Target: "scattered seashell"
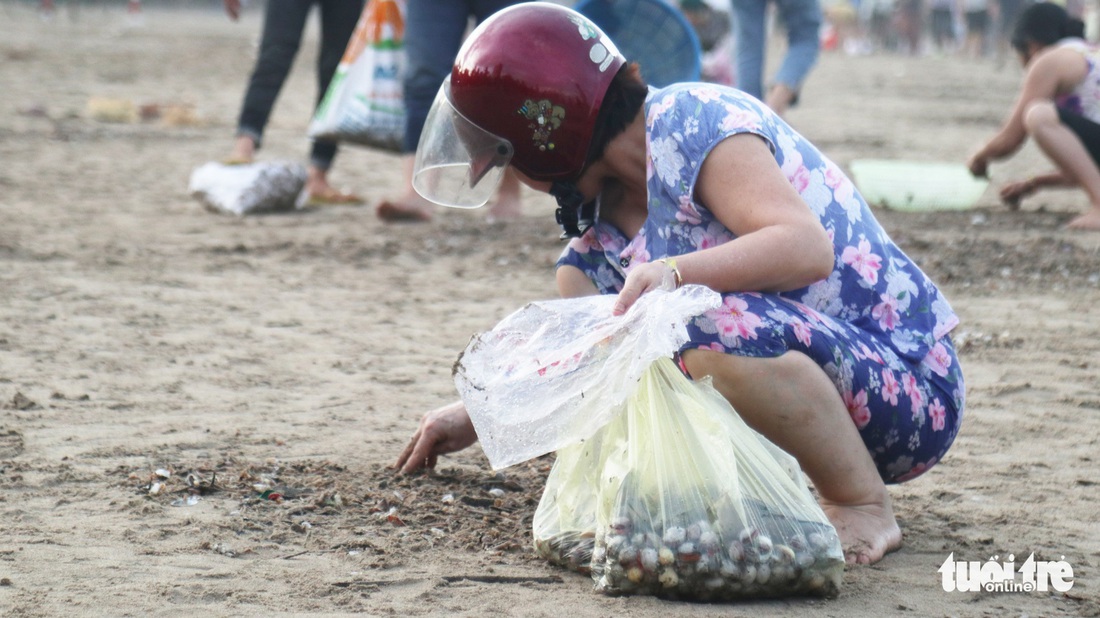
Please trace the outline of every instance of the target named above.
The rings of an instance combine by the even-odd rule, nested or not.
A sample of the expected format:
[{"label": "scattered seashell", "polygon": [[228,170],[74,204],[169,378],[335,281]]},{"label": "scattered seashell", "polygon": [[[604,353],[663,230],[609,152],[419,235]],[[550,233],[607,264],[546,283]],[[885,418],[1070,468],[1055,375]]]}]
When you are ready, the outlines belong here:
[{"label": "scattered seashell", "polygon": [[733,541],[728,548],[728,557],[735,562],[741,562],[745,560],[745,555],[743,543],[740,541]]},{"label": "scattered seashell", "polygon": [[671,547],[679,547],[686,539],[686,533],[685,529],[677,526],[673,526],[666,529],[662,539],[665,544]]},{"label": "scattered seashell", "polygon": [[598,546],[593,549],[592,556],[592,562],[597,563],[601,563],[605,561],[607,555],[606,551],[606,547],[602,546]]},{"label": "scattered seashell", "polygon": [[719,590],[725,586],[725,580],[721,577],[714,577],[707,580],[704,584],[705,588],[710,591],[715,591]]},{"label": "scattered seashell", "polygon": [[811,549],[815,551],[820,551],[828,548],[829,543],[823,534],[815,532],[808,535],[807,540]]},{"label": "scattered seashell", "polygon": [[659,558],[658,551],[650,547],[645,547],[640,553],[640,561],[642,568],[649,572],[655,572],[659,563]]},{"label": "scattered seashell", "polygon": [[628,536],[632,533],[632,523],[630,517],[615,517],[610,524],[610,528],[613,534]]},{"label": "scattered seashell", "polygon": [[807,552],[803,552],[796,555],[797,557],[796,561],[798,566],[803,569],[807,569],[813,566],[816,560],[814,554]]},{"label": "scattered seashell", "polygon": [[185,498],[177,499],[171,502],[171,506],[178,507],[189,506],[193,506],[198,503],[202,499],[197,495],[190,495]]},{"label": "scattered seashell", "polygon": [[661,547],[658,551],[658,562],[662,565],[671,565],[675,560],[675,554],[669,547]]},{"label": "scattered seashell", "polygon": [[700,535],[698,542],[701,550],[707,552],[713,552],[717,550],[719,545],[719,539],[716,533],[709,530],[705,530]]},{"label": "scattered seashell", "polygon": [[791,547],[781,544],[774,547],[775,557],[776,561],[780,564],[790,565],[795,563],[796,557],[795,551]]},{"label": "scattered seashell", "polygon": [[677,557],[680,561],[692,563],[699,561],[700,555],[694,543],[686,542],[680,545],[677,551]]},{"label": "scattered seashell", "polygon": [[755,542],[756,549],[761,557],[767,557],[772,553],[773,547],[773,543],[770,537],[761,534],[756,537]]},{"label": "scattered seashell", "polygon": [[632,544],[626,544],[619,550],[618,557],[619,563],[625,566],[634,563],[638,558],[638,551]]},{"label": "scattered seashell", "polygon": [[698,523],[693,523],[686,528],[686,540],[694,542],[698,541],[702,533],[702,530]]}]

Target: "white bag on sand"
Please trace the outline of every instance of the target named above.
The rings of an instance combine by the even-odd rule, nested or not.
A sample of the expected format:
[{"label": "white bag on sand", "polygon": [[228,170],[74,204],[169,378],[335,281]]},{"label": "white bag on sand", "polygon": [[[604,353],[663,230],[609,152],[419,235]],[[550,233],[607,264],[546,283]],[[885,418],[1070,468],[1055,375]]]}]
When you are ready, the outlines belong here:
[{"label": "white bag on sand", "polygon": [[194,170],[190,178],[189,189],[191,195],[200,201],[208,210],[240,216],[253,213],[288,211],[300,207],[300,197],[306,181],[306,170],[303,164],[295,162],[270,162],[235,165],[227,165],[215,162],[208,162]]}]

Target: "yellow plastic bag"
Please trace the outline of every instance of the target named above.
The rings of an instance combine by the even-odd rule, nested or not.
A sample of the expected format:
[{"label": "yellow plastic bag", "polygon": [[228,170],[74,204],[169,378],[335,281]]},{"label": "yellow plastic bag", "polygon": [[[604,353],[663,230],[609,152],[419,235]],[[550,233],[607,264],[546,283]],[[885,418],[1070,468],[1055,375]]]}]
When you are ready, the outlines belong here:
[{"label": "yellow plastic bag", "polygon": [[404,135],[405,115],[402,81],[405,68],[404,39],[405,0],[368,0],[330,85],[315,113],[308,132],[309,137],[359,144],[396,152],[400,151]]},{"label": "yellow plastic bag", "polygon": [[550,561],[592,575],[598,590],[608,594],[646,594],[689,600],[724,600],[809,594],[830,597],[837,595],[845,563],[838,536],[808,489],[795,460],[745,424],[722,395],[706,381],[692,382],[667,358],[652,363],[617,416],[588,439],[559,450],[534,519],[535,550]]}]

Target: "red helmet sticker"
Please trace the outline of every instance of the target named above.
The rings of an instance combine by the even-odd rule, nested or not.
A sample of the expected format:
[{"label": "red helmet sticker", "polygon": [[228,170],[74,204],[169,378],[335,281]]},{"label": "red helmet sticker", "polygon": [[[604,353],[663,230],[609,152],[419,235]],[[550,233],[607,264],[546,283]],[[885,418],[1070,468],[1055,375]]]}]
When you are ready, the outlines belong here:
[{"label": "red helmet sticker", "polygon": [[555,146],[554,142],[550,140],[552,131],[559,128],[565,117],[565,107],[553,104],[549,99],[543,99],[536,102],[528,98],[517,112],[532,122],[527,126],[533,130],[532,138],[540,151],[553,150]]},{"label": "red helmet sticker", "polygon": [[[606,71],[616,57],[601,40],[595,43],[589,50],[589,57],[592,62],[598,65],[601,72]],[[591,39],[602,39],[600,32],[591,21],[578,14],[576,15],[570,15],[569,19],[576,25],[583,40],[587,41]]]}]

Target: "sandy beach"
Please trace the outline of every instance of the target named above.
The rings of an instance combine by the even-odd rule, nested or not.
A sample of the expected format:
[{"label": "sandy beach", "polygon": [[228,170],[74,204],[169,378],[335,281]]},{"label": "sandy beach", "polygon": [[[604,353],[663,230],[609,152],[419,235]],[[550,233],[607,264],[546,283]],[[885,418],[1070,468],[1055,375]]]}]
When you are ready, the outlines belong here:
[{"label": "sandy beach", "polygon": [[[232,24],[214,2],[204,9],[145,9],[138,24],[127,20],[124,5],[62,6],[52,20],[41,20],[31,3],[0,3],[0,616],[351,615],[404,616],[1099,616],[1100,601],[1100,233],[1072,233],[1060,226],[1085,208],[1085,195],[1071,191],[1041,194],[1013,213],[997,202],[996,186],[1047,167],[1034,145],[992,170],[992,185],[973,210],[921,213],[875,210],[892,237],[941,285],[963,322],[954,333],[969,388],[963,429],[948,456],[927,475],[891,489],[905,546],[874,566],[847,569],[839,599],[791,599],[714,605],[600,596],[588,578],[548,565],[531,550],[531,519],[551,460],[542,458],[494,473],[478,447],[442,459],[435,475],[398,477],[389,468],[425,411],[456,399],[450,366],[471,337],[530,301],[554,296],[553,265],[561,248],[549,198],[529,193],[520,220],[488,224],[483,211],[440,211],[431,224],[386,225],[374,217],[373,202],[400,187],[399,158],[356,146],[342,149],[333,171],[335,185],[369,196],[372,203],[241,218],[207,212],[187,191],[191,170],[228,153],[260,26],[259,5]],[[960,163],[996,129],[1012,100],[1022,73],[1016,63],[937,56],[851,56],[825,53],[788,120],[842,167],[864,157]],[[945,592],[938,569],[949,556],[979,562],[1011,555],[1072,564],[1075,585],[1067,592]],[[270,123],[260,160],[304,160],[315,89],[316,26],[314,22]],[[107,123],[88,112],[95,97],[187,113]]]}]

